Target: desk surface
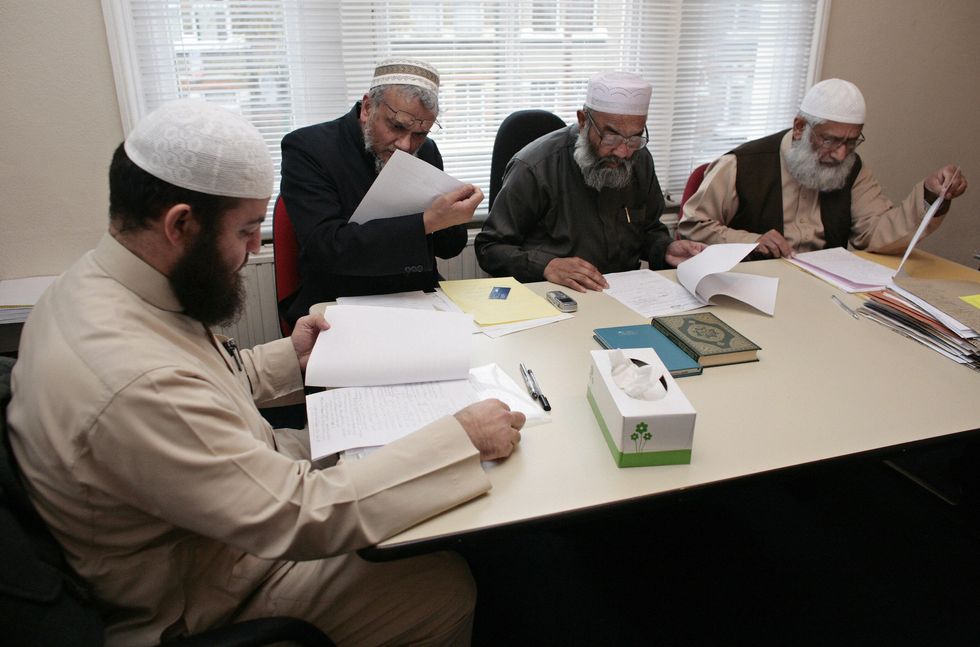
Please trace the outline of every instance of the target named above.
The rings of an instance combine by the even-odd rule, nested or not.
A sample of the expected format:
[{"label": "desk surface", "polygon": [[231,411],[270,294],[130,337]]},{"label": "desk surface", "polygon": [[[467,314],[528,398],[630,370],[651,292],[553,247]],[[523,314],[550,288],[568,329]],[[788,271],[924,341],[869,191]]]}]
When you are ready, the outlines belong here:
[{"label": "desk surface", "polygon": [[[783,260],[742,263],[740,271],[779,278],[777,308],[772,318],[732,299],[710,309],[762,347],[759,362],[707,368],[702,375],[677,380],[697,412],[692,461],[689,465],[619,468],[615,465],[585,397],[590,351],[599,348],[592,338],[593,328],[646,322],[644,318],[602,293],[575,294],[580,306],[575,318],[493,340],[482,335],[474,336],[473,366],[496,362],[520,385],[519,362],[532,367],[553,407],[551,423],[524,429],[522,443],[511,457],[487,469],[493,486],[489,493],[394,536],[378,546],[381,553],[465,533],[619,503],[834,458],[908,444],[980,428],[980,375],[868,320],[852,318],[829,298],[834,293],[854,307],[859,298],[844,294]],[[911,273],[950,276],[964,272],[975,280],[977,272],[916,250]],[[529,286],[540,295],[554,287],[548,282]]]}]

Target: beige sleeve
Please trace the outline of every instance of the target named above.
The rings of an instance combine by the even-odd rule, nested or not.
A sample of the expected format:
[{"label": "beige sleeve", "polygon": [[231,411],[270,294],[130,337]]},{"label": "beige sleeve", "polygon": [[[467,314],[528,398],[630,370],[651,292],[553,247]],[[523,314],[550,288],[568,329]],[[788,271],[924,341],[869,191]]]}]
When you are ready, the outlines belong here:
[{"label": "beige sleeve", "polygon": [[[879,183],[863,165],[852,189],[852,220],[851,243],[855,248],[883,254],[900,254],[904,252],[925,214],[924,187],[922,182],[917,183],[902,203],[895,205],[885,196]],[[928,225],[926,235],[940,226],[944,218],[937,216]]]},{"label": "beige sleeve", "polygon": [[125,504],[168,523],[234,546],[263,558],[311,559],[348,552],[370,545],[486,491],[491,487],[480,463],[478,452],[454,417],[447,416],[360,460],[316,471],[308,462],[283,456],[250,433],[246,420],[223,392],[184,370],[160,370],[149,374],[120,391],[87,434],[87,453],[76,463],[75,476],[93,492],[107,492]]},{"label": "beige sleeve", "polygon": [[737,161],[734,155],[726,154],[710,165],[698,190],[686,201],[678,228],[681,235],[688,239],[708,244],[727,243],[756,243],[761,235],[749,231],[733,229],[728,226],[738,209],[738,200],[735,188]]},{"label": "beige sleeve", "polygon": [[252,388],[252,397],[259,407],[276,399],[302,390],[304,385],[303,380],[295,350],[289,338],[284,338],[241,351],[241,357]]}]

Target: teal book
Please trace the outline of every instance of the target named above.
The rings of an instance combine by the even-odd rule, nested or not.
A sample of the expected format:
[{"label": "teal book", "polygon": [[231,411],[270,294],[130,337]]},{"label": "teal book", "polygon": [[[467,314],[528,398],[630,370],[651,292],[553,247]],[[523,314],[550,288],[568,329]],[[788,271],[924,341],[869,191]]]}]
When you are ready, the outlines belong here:
[{"label": "teal book", "polygon": [[651,325],[646,324],[622,326],[594,329],[594,339],[605,349],[653,348],[672,376],[676,378],[701,374],[703,369],[700,364],[662,333]]}]

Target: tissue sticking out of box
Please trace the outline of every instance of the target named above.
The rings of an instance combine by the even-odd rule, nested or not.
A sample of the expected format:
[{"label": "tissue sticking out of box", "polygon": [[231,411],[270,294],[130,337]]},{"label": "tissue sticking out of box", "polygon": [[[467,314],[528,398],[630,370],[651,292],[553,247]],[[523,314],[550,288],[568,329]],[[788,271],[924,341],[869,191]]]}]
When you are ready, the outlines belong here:
[{"label": "tissue sticking out of box", "polygon": [[654,373],[654,367],[648,364],[638,367],[622,350],[610,351],[611,375],[616,386],[620,388],[625,394],[635,399],[650,401],[660,400],[666,396],[666,381],[660,373]]}]

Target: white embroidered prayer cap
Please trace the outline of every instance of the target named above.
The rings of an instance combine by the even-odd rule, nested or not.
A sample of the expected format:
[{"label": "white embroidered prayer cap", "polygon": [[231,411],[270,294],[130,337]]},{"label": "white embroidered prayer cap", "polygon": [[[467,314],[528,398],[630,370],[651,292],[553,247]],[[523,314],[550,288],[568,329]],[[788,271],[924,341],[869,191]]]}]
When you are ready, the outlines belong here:
[{"label": "white embroidered prayer cap", "polygon": [[124,143],[125,151],[134,164],[159,179],[177,186],[207,194],[239,198],[265,199],[271,196],[274,183],[274,170],[268,148],[258,130],[245,118],[213,104],[191,99],[180,99],[164,104],[139,121]]},{"label": "white embroidered prayer cap", "polygon": [[608,71],[595,74],[589,79],[585,106],[599,112],[621,115],[647,115],[652,91],[652,85],[637,75],[623,72]]},{"label": "white embroidered prayer cap", "polygon": [[850,82],[842,79],[832,78],[820,82],[811,87],[804,97],[800,107],[801,112],[816,118],[842,123],[864,125],[866,116],[866,106],[864,98],[857,86]]},{"label": "white embroidered prayer cap", "polygon": [[375,69],[373,78],[369,89],[386,85],[407,85],[420,87],[438,93],[440,79],[438,71],[432,65],[416,59],[402,58],[391,58],[380,62]]}]

